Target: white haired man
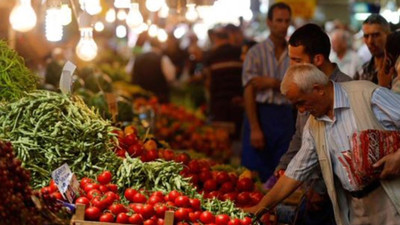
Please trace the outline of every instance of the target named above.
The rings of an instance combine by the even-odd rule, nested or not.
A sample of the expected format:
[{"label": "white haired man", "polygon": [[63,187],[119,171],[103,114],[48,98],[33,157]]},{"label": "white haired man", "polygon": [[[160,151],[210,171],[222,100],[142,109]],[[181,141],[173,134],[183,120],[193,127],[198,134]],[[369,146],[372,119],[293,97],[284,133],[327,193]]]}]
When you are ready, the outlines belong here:
[{"label": "white haired man", "polygon": [[364,187],[358,186],[348,178],[354,175],[349,173],[342,164],[343,152],[352,151],[349,138],[354,132],[368,129],[389,130],[400,130],[400,96],[385,88],[380,87],[368,81],[356,81],[337,83],[329,80],[326,75],[313,65],[309,64],[300,64],[289,68],[281,84],[281,92],[297,107],[300,112],[308,111],[311,115],[303,131],[302,146],[298,153],[290,163],[284,175],[279,179],[277,183],[263,198],[258,205],[245,209],[249,212],[257,212],[264,208],[269,208],[274,206],[284,199],[312,174],[314,168],[319,164],[334,209],[336,224],[341,225],[369,224],[374,225],[400,224],[400,150],[381,159],[384,163],[382,173],[391,174],[391,179],[379,179]]}]

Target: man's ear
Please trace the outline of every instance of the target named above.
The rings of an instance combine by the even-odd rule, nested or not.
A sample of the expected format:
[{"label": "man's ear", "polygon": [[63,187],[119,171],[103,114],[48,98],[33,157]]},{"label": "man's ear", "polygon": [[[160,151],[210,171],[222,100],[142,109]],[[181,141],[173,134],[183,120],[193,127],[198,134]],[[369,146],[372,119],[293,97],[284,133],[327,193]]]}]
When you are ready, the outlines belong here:
[{"label": "man's ear", "polygon": [[325,91],[324,86],[320,84],[313,84],[313,91],[318,94],[320,95],[324,95]]},{"label": "man's ear", "polygon": [[313,57],[312,61],[312,65],[313,64],[317,67],[319,67],[324,63],[325,59],[325,57],[321,54],[317,54]]}]

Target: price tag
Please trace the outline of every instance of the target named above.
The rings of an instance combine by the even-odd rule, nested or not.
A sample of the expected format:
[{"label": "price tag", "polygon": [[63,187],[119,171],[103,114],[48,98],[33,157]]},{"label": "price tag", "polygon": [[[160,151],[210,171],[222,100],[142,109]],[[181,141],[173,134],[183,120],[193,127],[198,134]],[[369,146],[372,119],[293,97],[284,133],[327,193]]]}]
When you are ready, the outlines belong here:
[{"label": "price tag", "polygon": [[116,122],[116,120],[118,113],[118,106],[116,97],[114,93],[105,93],[105,95],[106,101],[108,105],[108,109],[111,114],[112,118],[112,121]]},{"label": "price tag", "polygon": [[76,177],[71,171],[67,163],[63,164],[63,165],[52,172],[52,178],[56,184],[60,193],[63,195],[64,199],[66,199],[71,203],[72,203],[76,196],[79,190],[79,184],[76,178]]},{"label": "price tag", "polygon": [[69,61],[67,61],[64,66],[62,72],[59,85],[62,92],[62,93],[66,94],[71,93],[72,86],[73,82],[73,72],[75,71],[76,67],[76,65]]}]

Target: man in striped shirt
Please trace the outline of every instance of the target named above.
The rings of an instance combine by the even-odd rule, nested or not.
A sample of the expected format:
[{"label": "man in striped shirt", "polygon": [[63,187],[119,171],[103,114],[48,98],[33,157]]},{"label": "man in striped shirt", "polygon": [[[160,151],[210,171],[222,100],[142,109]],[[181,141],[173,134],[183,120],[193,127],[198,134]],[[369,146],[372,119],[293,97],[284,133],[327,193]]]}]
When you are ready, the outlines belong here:
[{"label": "man in striped shirt", "polygon": [[[257,206],[247,209],[247,211],[255,212],[265,207],[270,207],[274,206],[289,195],[303,182],[307,180],[317,166],[321,164],[324,180],[327,185],[329,194],[334,205],[336,224],[341,225],[355,224],[388,225],[400,224],[400,175],[398,168],[400,163],[400,150],[380,160],[384,163],[382,175],[384,173],[394,176],[392,180],[379,180],[372,185],[365,187],[356,186],[349,177],[352,177],[340,161],[343,153],[351,150],[349,137],[356,131],[363,130],[369,126],[374,128],[378,127],[385,130],[400,130],[400,96],[387,89],[375,85],[368,81],[358,81],[339,83],[331,81],[319,70],[311,64],[304,64],[290,67],[281,85],[281,91],[297,107],[300,112],[308,112],[312,115],[304,127],[301,148],[289,165],[285,173],[271,190],[260,202]],[[318,128],[315,124],[323,126]]]},{"label": "man in striped shirt", "polygon": [[280,83],[289,65],[286,37],[288,28],[291,20],[291,10],[289,6],[284,3],[276,3],[271,6],[268,12],[267,19],[267,24],[270,29],[270,34],[267,40],[252,47],[247,54],[243,67],[242,78],[244,89],[244,98],[246,114],[243,125],[243,141],[242,164],[250,169],[258,171],[262,181],[264,181],[272,175],[274,170],[277,165],[282,154],[286,151],[292,135],[294,131],[294,120],[291,106],[289,102],[279,91]]}]

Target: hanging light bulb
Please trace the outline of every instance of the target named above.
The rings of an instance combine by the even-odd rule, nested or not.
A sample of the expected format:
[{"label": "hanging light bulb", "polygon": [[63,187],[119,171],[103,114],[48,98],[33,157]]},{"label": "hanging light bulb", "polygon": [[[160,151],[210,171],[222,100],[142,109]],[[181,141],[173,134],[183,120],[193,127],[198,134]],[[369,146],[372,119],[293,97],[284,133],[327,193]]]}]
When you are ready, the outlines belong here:
[{"label": "hanging light bulb", "polygon": [[185,16],[188,21],[193,22],[198,18],[198,14],[195,8],[196,5],[194,4],[187,4],[187,10]]},{"label": "hanging light bulb", "polygon": [[19,0],[19,1],[12,10],[9,18],[12,28],[17,31],[22,32],[26,32],[30,30],[35,26],[37,21],[37,17],[31,5],[31,0]]},{"label": "hanging light bulb", "polygon": [[60,14],[61,20],[61,24],[65,26],[72,22],[72,15],[71,17],[72,12],[70,6],[69,8],[68,4],[62,4],[61,7],[60,12],[61,16]]},{"label": "hanging light bulb", "polygon": [[119,9],[126,8],[130,8],[130,2],[131,4],[130,0],[115,0],[114,3],[114,7]]},{"label": "hanging light bulb", "polygon": [[161,18],[167,18],[169,14],[169,9],[168,5],[164,2],[161,8],[158,12],[158,16]]},{"label": "hanging light bulb", "polygon": [[150,37],[156,37],[158,33],[158,29],[157,25],[153,24],[148,28],[148,33]]},{"label": "hanging light bulb", "polygon": [[158,29],[157,34],[157,38],[160,42],[164,42],[168,39],[168,35],[166,31],[163,29]]},{"label": "hanging light bulb", "polygon": [[146,8],[151,12],[156,12],[156,11],[160,10],[164,3],[164,1],[160,0],[146,0]]},{"label": "hanging light bulb", "polygon": [[99,21],[95,23],[94,28],[97,32],[100,32],[104,30],[104,26],[103,22]]},{"label": "hanging light bulb", "polygon": [[106,12],[106,16],[105,19],[108,23],[112,23],[115,22],[116,18],[116,13],[114,9],[112,8],[111,8]]},{"label": "hanging light bulb", "polygon": [[124,9],[119,9],[117,13],[117,19],[121,21],[126,20],[127,16],[127,14]]},{"label": "hanging light bulb", "polygon": [[127,35],[127,31],[126,26],[122,25],[118,25],[116,28],[116,36],[119,38],[125,38]]},{"label": "hanging light bulb", "polygon": [[79,2],[82,10],[85,10],[88,14],[93,15],[95,15],[101,12],[102,10],[101,3],[100,5],[100,0],[80,0]]},{"label": "hanging light bulb", "polygon": [[139,26],[143,23],[143,18],[139,10],[139,4],[137,3],[132,3],[128,14],[126,20],[127,25],[131,28],[133,29]]},{"label": "hanging light bulb", "polygon": [[81,37],[76,48],[76,53],[79,58],[85,61],[90,61],[94,59],[97,55],[97,53],[98,49],[96,44],[93,39],[93,28],[89,27],[84,27],[80,28]]},{"label": "hanging light bulb", "polygon": [[51,7],[46,10],[45,25],[45,31],[46,39],[49,41],[56,42],[61,40],[63,35],[63,26],[61,22],[60,12],[60,8],[58,7]]}]

